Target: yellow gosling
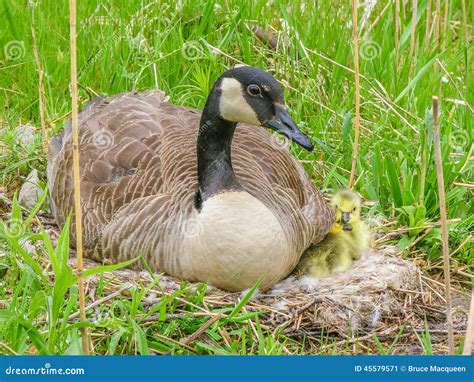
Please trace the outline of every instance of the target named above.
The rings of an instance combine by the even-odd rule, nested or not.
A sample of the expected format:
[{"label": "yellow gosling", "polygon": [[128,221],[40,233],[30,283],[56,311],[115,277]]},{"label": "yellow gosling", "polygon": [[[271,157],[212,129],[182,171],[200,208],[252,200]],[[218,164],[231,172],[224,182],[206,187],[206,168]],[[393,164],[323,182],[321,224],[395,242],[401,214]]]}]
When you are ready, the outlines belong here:
[{"label": "yellow gosling", "polygon": [[357,193],[348,190],[344,190],[337,193],[332,199],[331,204],[335,209],[335,222],[327,236],[321,243],[311,246],[304,254],[297,267],[298,270],[313,277],[322,278],[327,277],[334,273],[347,271],[351,266],[354,260],[359,260],[362,254],[369,246],[370,234],[368,227],[361,219],[361,200]]}]

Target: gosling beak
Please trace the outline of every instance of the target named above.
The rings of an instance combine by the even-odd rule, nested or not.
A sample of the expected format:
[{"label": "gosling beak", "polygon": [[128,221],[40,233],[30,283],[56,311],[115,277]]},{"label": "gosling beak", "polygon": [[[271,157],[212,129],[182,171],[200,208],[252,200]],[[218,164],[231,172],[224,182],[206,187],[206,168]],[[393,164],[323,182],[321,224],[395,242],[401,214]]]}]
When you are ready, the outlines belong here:
[{"label": "gosling beak", "polygon": [[349,224],[350,218],[350,213],[348,212],[342,212],[341,220],[342,220],[343,225],[342,229],[345,231],[350,231],[352,230],[352,226]]},{"label": "gosling beak", "polygon": [[276,106],[276,115],[274,119],[266,121],[263,125],[277,132],[286,136],[293,141],[302,147],[309,151],[312,151],[314,147],[310,139],[303,133],[301,131],[285,109],[280,106]]}]

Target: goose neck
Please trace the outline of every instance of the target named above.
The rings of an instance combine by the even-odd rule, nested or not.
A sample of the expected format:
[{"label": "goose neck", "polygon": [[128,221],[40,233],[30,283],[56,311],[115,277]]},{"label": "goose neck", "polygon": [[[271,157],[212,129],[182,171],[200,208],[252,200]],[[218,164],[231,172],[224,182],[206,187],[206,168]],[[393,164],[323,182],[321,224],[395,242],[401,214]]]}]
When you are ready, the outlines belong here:
[{"label": "goose neck", "polygon": [[236,178],[233,170],[231,156],[231,147],[236,125],[236,123],[224,120],[219,116],[217,103],[212,98],[207,102],[202,115],[197,141],[198,171],[198,180],[199,186],[197,202],[203,202],[210,197],[218,193],[229,191],[238,191],[242,188]]}]

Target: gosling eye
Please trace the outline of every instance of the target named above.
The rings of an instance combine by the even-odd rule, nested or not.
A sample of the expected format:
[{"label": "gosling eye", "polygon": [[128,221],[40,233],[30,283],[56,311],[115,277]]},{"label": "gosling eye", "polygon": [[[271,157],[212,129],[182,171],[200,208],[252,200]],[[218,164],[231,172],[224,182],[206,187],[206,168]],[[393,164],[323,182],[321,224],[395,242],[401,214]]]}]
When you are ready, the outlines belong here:
[{"label": "gosling eye", "polygon": [[354,207],[352,211],[353,212],[357,211],[356,210],[356,207]]},{"label": "gosling eye", "polygon": [[247,88],[247,93],[252,96],[257,96],[261,95],[261,90],[259,86],[254,84],[250,84]]}]

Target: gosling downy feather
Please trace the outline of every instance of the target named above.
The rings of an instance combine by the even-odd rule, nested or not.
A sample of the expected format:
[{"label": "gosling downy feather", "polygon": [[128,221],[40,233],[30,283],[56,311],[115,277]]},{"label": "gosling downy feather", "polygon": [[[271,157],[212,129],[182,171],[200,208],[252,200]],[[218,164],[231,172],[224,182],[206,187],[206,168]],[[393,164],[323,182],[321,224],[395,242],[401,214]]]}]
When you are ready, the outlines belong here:
[{"label": "gosling downy feather", "polygon": [[309,248],[303,256],[298,266],[298,270],[313,277],[323,278],[338,272],[343,272],[349,269],[354,261],[359,259],[364,251],[368,248],[370,236],[368,228],[361,218],[361,201],[359,196],[355,193],[348,190],[344,190],[337,193],[332,200],[331,204],[335,209],[335,221],[328,234],[322,242]]},{"label": "gosling downy feather", "polygon": [[[236,291],[250,287],[263,275],[262,289],[268,288],[290,273],[307,247],[322,240],[333,223],[334,212],[313,184],[298,161],[284,148],[275,143],[275,138],[260,125],[268,127],[286,135],[305,148],[312,149],[311,143],[289,116],[278,84],[272,76],[254,67],[233,68],[221,76],[212,89],[203,112],[170,104],[164,94],[159,90],[97,98],[88,104],[79,114],[81,190],[85,255],[96,260],[116,263],[141,255],[154,270],[192,281],[207,282],[224,289]],[[71,127],[68,123],[63,134],[53,139],[50,144],[48,162],[48,180],[53,213],[58,224],[62,226],[73,206],[72,153]]]}]

